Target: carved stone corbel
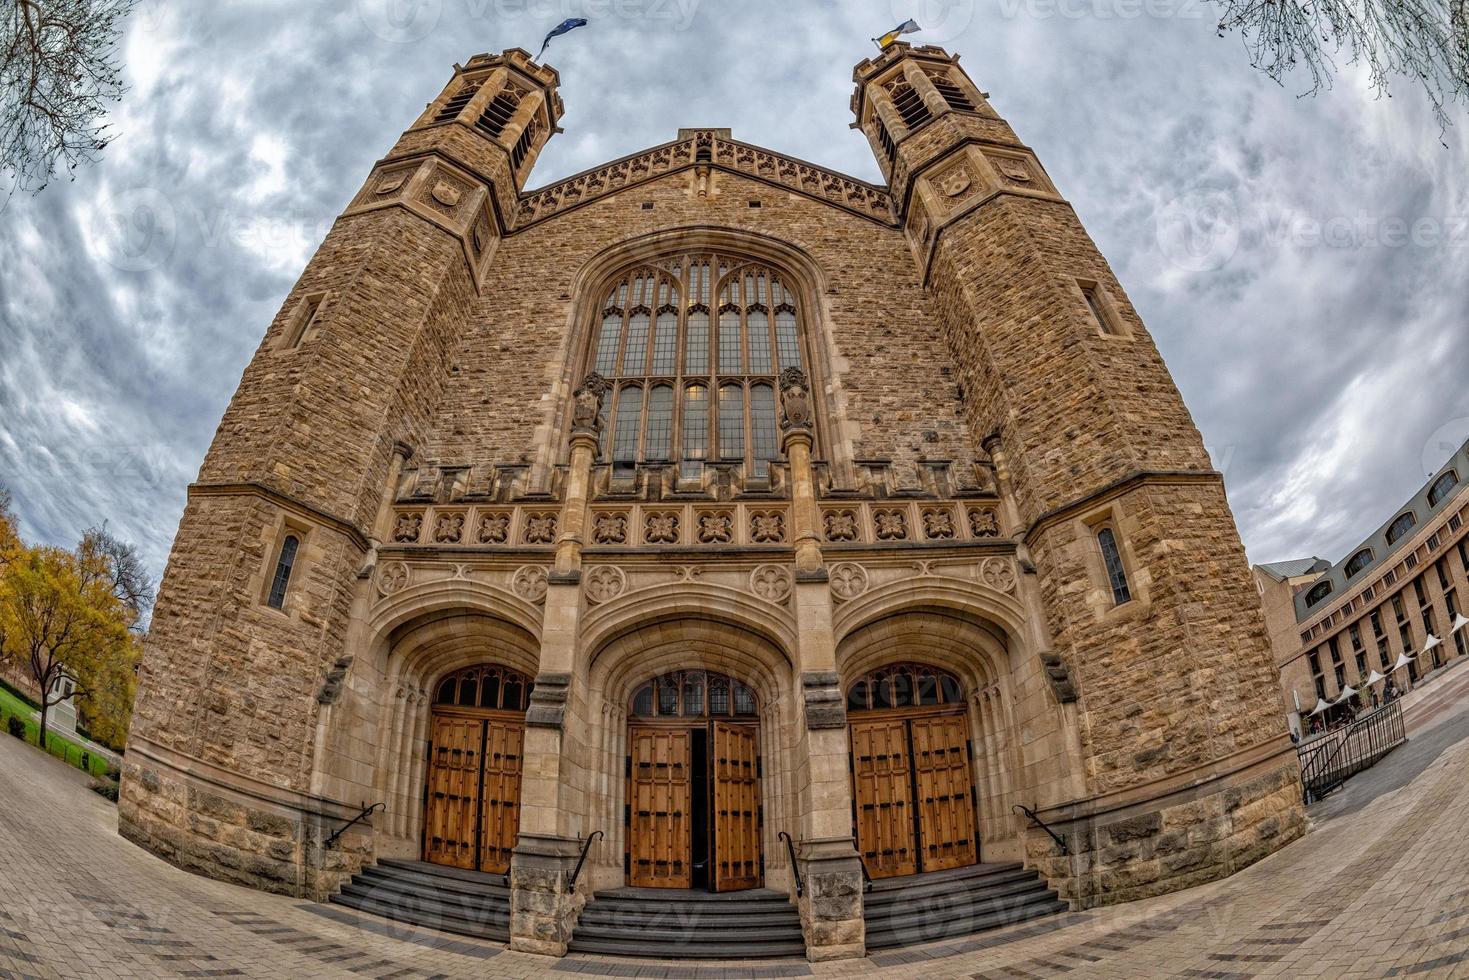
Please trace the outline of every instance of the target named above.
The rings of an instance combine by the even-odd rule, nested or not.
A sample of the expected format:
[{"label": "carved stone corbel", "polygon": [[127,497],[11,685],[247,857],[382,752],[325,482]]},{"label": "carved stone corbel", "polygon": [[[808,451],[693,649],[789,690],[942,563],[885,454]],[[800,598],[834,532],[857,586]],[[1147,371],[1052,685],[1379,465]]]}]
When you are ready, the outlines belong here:
[{"label": "carved stone corbel", "polygon": [[534,688],[531,694],[525,722],[528,727],[549,728],[559,731],[563,729],[571,676],[567,673],[541,673],[536,677]]},{"label": "carved stone corbel", "polygon": [[808,377],[797,367],[787,367],[781,373],[779,379],[782,413],[781,424],[783,430],[811,430],[813,423]]},{"label": "carved stone corbel", "polygon": [[573,394],[573,433],[588,433],[594,436],[600,436],[602,424],[601,411],[603,400],[610,387],[606,379],[596,372],[588,374]]},{"label": "carved stone corbel", "polygon": [[1052,650],[1043,650],[1039,654],[1049,685],[1058,702],[1064,704],[1077,702],[1079,696],[1066,665],[1059,654]]},{"label": "carved stone corbel", "polygon": [[844,729],[847,725],[847,716],[844,699],[841,693],[839,675],[830,671],[816,671],[802,673],[802,685],[807,729],[812,731],[838,729]]}]

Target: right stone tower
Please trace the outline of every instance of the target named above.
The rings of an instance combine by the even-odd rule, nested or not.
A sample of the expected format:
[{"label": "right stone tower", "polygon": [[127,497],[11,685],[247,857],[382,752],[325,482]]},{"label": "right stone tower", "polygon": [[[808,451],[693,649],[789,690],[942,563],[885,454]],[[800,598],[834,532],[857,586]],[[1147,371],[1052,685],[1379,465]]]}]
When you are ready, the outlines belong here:
[{"label": "right stone tower", "polygon": [[1068,839],[1068,855],[1037,830],[1028,836],[1028,856],[1081,907],[1167,892],[1231,873],[1298,836],[1304,827],[1296,760],[1279,704],[1260,605],[1222,482],[1158,350],[1107,263],[1038,161],[948,52],[896,43],[856,67],[853,110],[885,173],[915,261],[950,345],[968,424],[993,460],[1034,605],[1053,641],[1042,657],[1058,699],[1073,702],[1086,791],[1081,798],[1035,801],[1039,818]]}]

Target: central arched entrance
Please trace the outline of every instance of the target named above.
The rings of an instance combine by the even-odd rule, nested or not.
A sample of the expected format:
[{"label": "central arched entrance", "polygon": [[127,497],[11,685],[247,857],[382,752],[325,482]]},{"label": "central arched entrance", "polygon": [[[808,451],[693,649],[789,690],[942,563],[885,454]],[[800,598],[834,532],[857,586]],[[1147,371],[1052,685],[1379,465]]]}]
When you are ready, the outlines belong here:
[{"label": "central arched entrance", "polygon": [[627,778],[627,882],[631,886],[729,891],[759,887],[762,883],[759,724],[759,708],[754,689],[723,674],[700,668],[662,674],[634,690],[629,707]]},{"label": "central arched entrance", "polygon": [[960,681],[948,672],[924,664],[900,663],[876,669],[854,681],[847,690],[854,799],[855,833],[863,860],[872,878],[893,877],[973,865],[979,858],[975,792],[967,707]]},{"label": "central arched entrance", "polygon": [[526,708],[533,685],[525,675],[497,664],[482,664],[453,671],[435,684],[432,708],[423,844],[424,861],[467,869],[502,874],[508,871],[519,825],[522,752]]}]

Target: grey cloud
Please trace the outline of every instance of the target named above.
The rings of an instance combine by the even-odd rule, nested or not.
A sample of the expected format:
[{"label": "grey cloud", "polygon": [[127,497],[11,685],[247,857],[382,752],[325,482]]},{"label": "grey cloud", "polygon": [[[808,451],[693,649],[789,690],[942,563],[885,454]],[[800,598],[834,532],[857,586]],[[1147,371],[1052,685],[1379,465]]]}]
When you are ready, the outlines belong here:
[{"label": "grey cloud", "polygon": [[[694,3],[667,16],[664,0],[591,8],[571,0],[361,0],[315,5],[260,0],[210,5],[146,0],[126,49],[135,85],[116,118],[121,135],[101,164],[35,198],[15,199],[0,217],[0,465],[28,535],[64,544],[101,519],[142,546],[154,573],[161,572],[184,496],[242,370],[310,252],[378,157],[468,55],[518,45],[534,51],[552,23],[586,12],[593,25],[554,41],[546,59],[561,71],[567,115],[531,179],[536,186],[673,137],[680,125],[729,125],[738,137],[876,181],[879,172],[864,139],[849,129],[850,66],[873,52],[868,38],[902,19],[889,1]],[[1040,157],[1114,266],[1156,338],[1220,466],[1252,558],[1264,561],[1314,552],[1337,558],[1422,482],[1424,445],[1448,421],[1469,417],[1468,242],[1390,245],[1278,235],[1281,221],[1362,217],[1369,232],[1394,219],[1451,221],[1469,216],[1465,126],[1450,131],[1444,149],[1430,114],[1408,87],[1389,104],[1348,77],[1321,98],[1302,100],[1249,69],[1237,39],[1216,39],[1208,16],[1110,19],[1026,15],[1038,5],[956,4],[941,38]],[[1236,248],[1208,269],[1167,243],[1158,223],[1199,199],[1232,208]]]}]

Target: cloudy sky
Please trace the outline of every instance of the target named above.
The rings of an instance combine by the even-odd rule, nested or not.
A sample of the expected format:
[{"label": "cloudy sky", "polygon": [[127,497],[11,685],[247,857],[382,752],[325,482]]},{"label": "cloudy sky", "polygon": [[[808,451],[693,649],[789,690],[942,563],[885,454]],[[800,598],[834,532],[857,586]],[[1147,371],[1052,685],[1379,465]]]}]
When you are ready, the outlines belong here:
[{"label": "cloudy sky", "polygon": [[520,45],[534,51],[547,28],[568,16],[590,16],[593,25],[556,41],[546,59],[562,72],[566,117],[531,178],[536,186],[673,137],[678,126],[731,126],[736,137],[876,181],[879,173],[864,139],[849,128],[850,66],[875,51],[868,38],[912,15],[929,29],[913,39],[948,46],[1041,159],[1114,266],[1163,351],[1226,482],[1252,561],[1316,553],[1336,560],[1410,495],[1469,432],[1469,114],[1442,138],[1422,97],[1407,84],[1380,100],[1349,70],[1331,91],[1306,99],[1251,70],[1239,38],[1216,38],[1212,6],[1200,0],[739,0],[231,0],[227,3],[141,0],[123,49],[130,90],[113,119],[119,135],[99,165],[0,212],[0,483],[10,487],[27,537],[67,545],[100,520],[141,545],[155,575],[161,573],[186,492],[247,360],[309,255],[377,159],[469,55]]}]

